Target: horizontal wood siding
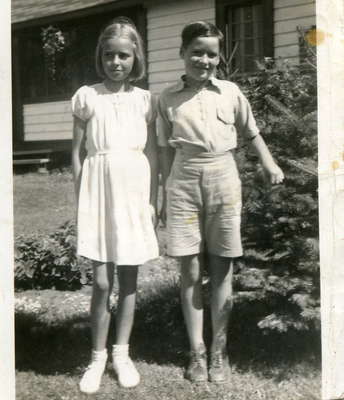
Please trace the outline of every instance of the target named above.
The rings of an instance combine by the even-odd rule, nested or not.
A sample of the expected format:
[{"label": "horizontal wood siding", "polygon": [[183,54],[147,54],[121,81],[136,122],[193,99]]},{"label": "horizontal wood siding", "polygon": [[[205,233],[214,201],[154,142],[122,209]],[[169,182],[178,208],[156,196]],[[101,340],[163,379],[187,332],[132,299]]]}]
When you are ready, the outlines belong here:
[{"label": "horizontal wood siding", "polygon": [[274,0],[274,57],[288,58],[293,63],[299,62],[299,36],[297,31],[297,27],[309,28],[316,23],[315,11],[315,0]]},{"label": "horizontal wood siding", "polygon": [[215,23],[215,0],[200,0],[168,1],[163,1],[147,2],[147,32],[148,64],[149,88],[154,93],[159,93],[167,86],[175,82],[183,72],[183,63],[179,58],[180,36],[182,29],[187,23],[198,20],[205,20]]},{"label": "horizontal wood siding", "polygon": [[[188,0],[182,1],[170,0],[146,1],[147,12],[147,39],[148,61],[148,78],[150,90],[158,94],[167,86],[175,82],[183,72],[183,63],[179,56],[180,38],[181,31],[185,24],[197,20],[206,20],[215,23],[215,0]],[[274,47],[275,57],[287,58],[298,63],[299,50],[297,27],[309,27],[315,24],[315,0],[274,0]],[[27,104],[23,106],[24,141],[59,141],[72,139],[72,115],[69,101],[62,101],[36,104]]]},{"label": "horizontal wood siding", "polygon": [[70,101],[61,101],[59,102],[55,102],[32,104],[28,104],[24,105],[23,118],[24,116],[24,141],[40,141],[63,140],[68,140],[72,139],[72,119]]},{"label": "horizontal wood siding", "polygon": [[274,9],[297,6],[301,5],[310,4],[315,4],[315,1],[313,0],[274,0]]}]

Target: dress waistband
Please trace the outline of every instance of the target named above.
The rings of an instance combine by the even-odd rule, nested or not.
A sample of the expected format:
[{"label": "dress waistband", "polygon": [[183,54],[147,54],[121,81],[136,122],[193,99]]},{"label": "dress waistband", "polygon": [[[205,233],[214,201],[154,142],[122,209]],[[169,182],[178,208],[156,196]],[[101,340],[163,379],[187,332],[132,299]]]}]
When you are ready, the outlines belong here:
[{"label": "dress waistband", "polygon": [[142,154],[143,152],[143,150],[139,149],[134,149],[122,148],[120,149],[116,149],[100,150],[88,151],[87,156],[90,157],[102,155],[124,155],[129,153],[130,154]]}]

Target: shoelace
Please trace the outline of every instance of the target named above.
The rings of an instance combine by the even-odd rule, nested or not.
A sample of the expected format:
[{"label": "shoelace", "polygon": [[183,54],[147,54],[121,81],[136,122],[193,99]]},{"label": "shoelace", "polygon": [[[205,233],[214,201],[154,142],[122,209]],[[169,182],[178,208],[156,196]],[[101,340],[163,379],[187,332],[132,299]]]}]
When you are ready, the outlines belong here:
[{"label": "shoelace", "polygon": [[220,352],[216,352],[218,353],[213,354],[211,362],[212,367],[215,368],[222,368],[223,364],[223,358],[221,353]]},{"label": "shoelace", "polygon": [[128,357],[124,357],[126,356],[121,357],[117,356],[116,359],[116,363],[122,365],[130,365],[131,363],[131,359]]},{"label": "shoelace", "polygon": [[203,358],[201,353],[197,352],[193,352],[192,351],[191,356],[192,363],[196,364],[196,365],[201,367],[202,365]]}]

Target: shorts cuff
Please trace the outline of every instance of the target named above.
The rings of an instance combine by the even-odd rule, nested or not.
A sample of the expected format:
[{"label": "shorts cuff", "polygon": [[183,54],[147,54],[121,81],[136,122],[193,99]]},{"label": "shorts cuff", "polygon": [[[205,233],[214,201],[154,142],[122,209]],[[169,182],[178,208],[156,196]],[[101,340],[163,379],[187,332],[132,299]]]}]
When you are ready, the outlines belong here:
[{"label": "shorts cuff", "polygon": [[202,253],[203,249],[199,247],[193,247],[195,248],[181,249],[174,249],[172,250],[168,249],[167,251],[167,255],[172,257],[176,257],[189,256]]},{"label": "shorts cuff", "polygon": [[243,255],[243,251],[232,252],[228,251],[216,251],[216,252],[208,250],[208,253],[212,255],[215,255],[220,257],[231,258],[237,258],[242,256]]}]

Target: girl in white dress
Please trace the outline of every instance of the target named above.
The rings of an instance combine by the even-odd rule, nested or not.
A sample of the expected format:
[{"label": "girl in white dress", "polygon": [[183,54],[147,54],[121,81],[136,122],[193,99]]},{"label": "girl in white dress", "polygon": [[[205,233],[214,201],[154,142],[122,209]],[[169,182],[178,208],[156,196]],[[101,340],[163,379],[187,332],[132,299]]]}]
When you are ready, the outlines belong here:
[{"label": "girl in white dress", "polygon": [[154,228],[156,224],[157,176],[156,137],[154,127],[155,108],[153,99],[148,91],[133,86],[129,83],[144,77],[145,69],[142,40],[131,20],[121,17],[112,21],[100,34],[96,51],[96,70],[104,82],[91,86],[82,86],[72,98],[72,110],[74,117],[72,158],[74,179],[77,198],[77,248],[78,254],[93,260],[93,288],[91,304],[92,359],[80,382],[80,391],[91,394],[98,391],[107,360],[106,345],[110,321],[109,298],[113,287],[114,269],[116,264],[119,287],[119,295],[116,319],[116,340],[112,352],[113,366],[121,386],[132,387],[139,383],[140,376],[128,354],[128,345],[134,318],[138,266],[158,256],[158,247]]}]

